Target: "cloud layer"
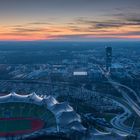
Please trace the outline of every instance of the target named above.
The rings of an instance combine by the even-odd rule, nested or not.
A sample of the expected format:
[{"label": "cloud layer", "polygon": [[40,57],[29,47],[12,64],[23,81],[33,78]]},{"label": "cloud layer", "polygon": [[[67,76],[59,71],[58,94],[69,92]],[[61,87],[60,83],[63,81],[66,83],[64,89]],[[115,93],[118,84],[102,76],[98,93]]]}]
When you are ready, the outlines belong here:
[{"label": "cloud layer", "polygon": [[57,2],[53,0],[39,0],[41,1],[33,0],[28,1],[12,0],[10,2],[7,0],[0,0],[0,16],[1,20],[0,27],[0,40],[84,40],[88,40],[104,38],[107,39],[140,39],[140,18],[139,14],[140,0],[117,0],[119,1],[112,0],[108,0],[104,1],[100,0],[73,0],[69,1],[63,0],[57,0]]}]

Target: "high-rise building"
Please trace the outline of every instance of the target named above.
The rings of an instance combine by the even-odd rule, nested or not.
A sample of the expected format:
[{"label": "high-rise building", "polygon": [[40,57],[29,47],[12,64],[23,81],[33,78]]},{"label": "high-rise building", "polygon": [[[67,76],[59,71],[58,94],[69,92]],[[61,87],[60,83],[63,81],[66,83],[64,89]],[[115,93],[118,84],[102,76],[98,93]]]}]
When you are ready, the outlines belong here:
[{"label": "high-rise building", "polygon": [[112,47],[106,47],[106,70],[109,71],[112,64]]}]

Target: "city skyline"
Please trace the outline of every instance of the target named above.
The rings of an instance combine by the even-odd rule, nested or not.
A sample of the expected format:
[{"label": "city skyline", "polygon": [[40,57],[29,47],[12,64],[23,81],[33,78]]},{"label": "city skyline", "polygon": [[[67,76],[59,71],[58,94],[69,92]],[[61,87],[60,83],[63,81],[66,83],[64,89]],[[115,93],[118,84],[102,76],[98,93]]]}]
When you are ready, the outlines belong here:
[{"label": "city skyline", "polygon": [[12,1],[4,0],[0,0],[0,16],[1,20],[0,25],[0,41],[5,41],[9,40],[16,41],[21,41],[44,40],[57,40],[80,41],[105,40],[136,40],[140,40],[140,20],[139,13],[140,1],[138,0],[117,0],[119,1],[111,0],[104,1],[98,0],[70,0],[72,1],[64,0],[23,0],[10,0]]}]

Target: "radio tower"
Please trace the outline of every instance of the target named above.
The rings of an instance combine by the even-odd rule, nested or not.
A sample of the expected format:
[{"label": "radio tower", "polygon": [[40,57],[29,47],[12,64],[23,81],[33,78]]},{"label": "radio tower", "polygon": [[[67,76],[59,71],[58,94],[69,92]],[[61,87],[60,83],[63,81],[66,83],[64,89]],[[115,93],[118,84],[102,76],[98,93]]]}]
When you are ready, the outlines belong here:
[{"label": "radio tower", "polygon": [[112,47],[106,47],[106,70],[109,71],[110,71],[110,69],[112,65]]}]

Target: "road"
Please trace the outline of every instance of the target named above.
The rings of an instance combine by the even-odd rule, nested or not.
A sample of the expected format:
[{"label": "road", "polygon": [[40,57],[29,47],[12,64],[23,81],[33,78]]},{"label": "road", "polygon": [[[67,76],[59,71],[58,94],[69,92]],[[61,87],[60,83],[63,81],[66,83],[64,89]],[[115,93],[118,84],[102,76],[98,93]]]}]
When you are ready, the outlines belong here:
[{"label": "road", "polygon": [[[140,99],[136,92],[130,88],[126,86],[119,83],[112,81],[114,80],[109,80],[109,81],[115,88],[116,89],[120,92],[123,97],[128,103],[130,107],[134,110],[139,117],[140,117],[140,105],[139,107],[140,103]],[[133,99],[135,96],[135,101],[130,97],[133,96]]]},{"label": "road", "polygon": [[[102,73],[106,78],[111,85],[120,93],[121,93],[122,97],[126,100],[129,106],[134,110],[136,114],[140,117],[140,99],[136,92],[129,87],[128,87],[125,85],[124,85],[112,80],[109,75],[110,74],[106,73],[100,66],[100,69]],[[131,115],[132,114],[130,110],[128,110],[128,108],[121,104],[119,105],[124,109],[124,113],[119,115],[118,115],[111,120],[111,124],[117,129],[122,131],[123,133],[123,135],[129,135],[131,133],[132,129],[132,128],[125,125],[124,123]],[[133,99],[132,97],[133,95]]]}]

